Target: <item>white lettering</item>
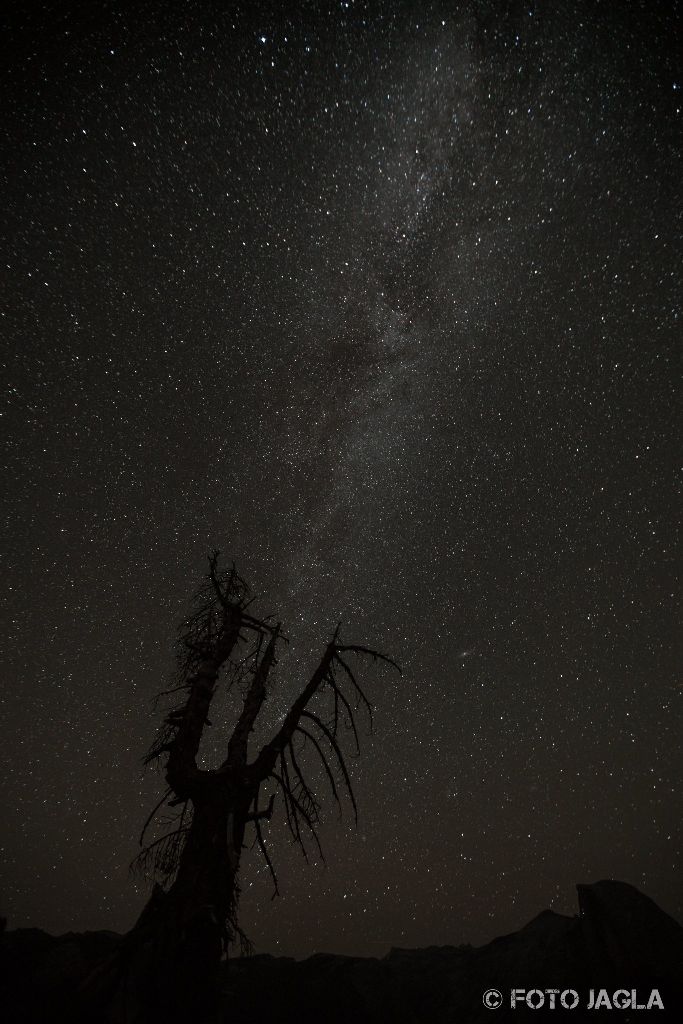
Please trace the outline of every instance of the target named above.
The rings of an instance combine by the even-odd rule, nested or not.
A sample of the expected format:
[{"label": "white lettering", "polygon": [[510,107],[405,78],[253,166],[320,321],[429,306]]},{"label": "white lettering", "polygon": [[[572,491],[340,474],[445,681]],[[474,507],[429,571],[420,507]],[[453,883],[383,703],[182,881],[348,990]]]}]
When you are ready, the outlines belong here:
[{"label": "white lettering", "polygon": [[613,1004],[614,1008],[621,1009],[631,1008],[632,1004],[631,994],[626,990],[621,989],[615,991],[613,997]]},{"label": "white lettering", "polygon": [[[571,989],[562,991],[560,998],[560,1002],[563,1008],[568,1009],[574,1009],[578,1005],[579,999],[578,993],[576,990]],[[591,999],[592,997],[592,989],[591,991]]]},{"label": "white lettering", "polygon": [[[535,989],[527,991],[526,1001],[527,1006],[532,1009],[538,1009],[544,1005],[544,994],[541,990]],[[537,1001],[533,1001],[537,999]]]},{"label": "white lettering", "polygon": [[511,990],[511,1008],[515,1008],[518,1000],[524,1000],[525,994],[525,990],[518,988]]},{"label": "white lettering", "polygon": [[[611,994],[604,988],[597,990],[591,987],[588,994],[587,1009],[665,1009],[662,997],[657,989],[652,989],[646,1002],[638,1002],[636,989],[617,989]],[[547,1005],[551,1009],[557,1009],[557,999],[559,995],[559,1005],[565,1009],[575,1009],[580,1001],[578,992],[573,989],[531,989],[515,988],[510,990],[510,1006],[514,1009],[523,1001],[529,1009],[536,1010]]]}]

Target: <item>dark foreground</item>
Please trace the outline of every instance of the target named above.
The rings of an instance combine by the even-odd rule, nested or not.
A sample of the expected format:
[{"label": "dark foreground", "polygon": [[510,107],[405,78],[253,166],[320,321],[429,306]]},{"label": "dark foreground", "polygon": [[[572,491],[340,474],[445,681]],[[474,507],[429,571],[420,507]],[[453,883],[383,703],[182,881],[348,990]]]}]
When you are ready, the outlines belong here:
[{"label": "dark foreground", "polygon": [[[263,955],[232,960],[223,971],[221,1011],[211,1024],[393,1024],[464,1024],[523,1019],[585,1021],[683,1021],[683,928],[647,897],[629,885],[614,881],[578,886],[579,915],[571,918],[545,910],[519,931],[480,947],[433,947],[417,950],[394,949],[383,959],[345,957],[321,954],[300,962]],[[0,1020],[25,1024],[73,1019],[74,996],[91,970],[123,940],[111,931],[54,937],[34,928],[5,933],[2,944]],[[121,1024],[128,1020],[119,1007],[113,1014],[100,1009],[79,1019]],[[525,990],[517,996],[515,1009],[511,1006],[511,990]],[[482,1000],[486,991],[493,990],[487,1008]],[[554,997],[546,989],[558,989]]]}]

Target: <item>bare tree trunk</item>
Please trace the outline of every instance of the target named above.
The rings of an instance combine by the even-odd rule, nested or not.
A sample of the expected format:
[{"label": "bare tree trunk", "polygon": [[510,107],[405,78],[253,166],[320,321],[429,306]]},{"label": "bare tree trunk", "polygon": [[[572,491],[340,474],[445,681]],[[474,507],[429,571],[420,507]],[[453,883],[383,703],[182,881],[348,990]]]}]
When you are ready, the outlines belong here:
[{"label": "bare tree trunk", "polygon": [[[372,709],[345,656],[358,653],[392,664],[391,660],[367,647],[340,644],[336,629],[308,683],[304,686],[269,743],[249,762],[249,738],[267,695],[266,686],[280,635],[280,626],[251,616],[246,586],[233,568],[225,578],[217,573],[218,551],[210,557],[207,584],[198,591],[194,607],[179,636],[180,685],[166,693],[183,692],[184,700],[168,713],[145,762],[164,757],[168,789],[144,826],[140,846],[151,820],[162,805],[193,807],[189,828],[184,826],[185,809],[177,828],[152,842],[139,855],[145,868],[151,850],[154,871],[170,888],[157,886],[143,913],[114,956],[95,970],[80,992],[84,1018],[110,1024],[201,1024],[219,1019],[218,978],[222,952],[241,932],[237,924],[238,874],[246,824],[253,822],[257,841],[278,892],[277,879],[261,828],[262,821],[271,819],[276,793],[280,793],[291,838],[306,852],[304,836],[311,837],[322,859],[323,853],[316,829],[320,805],[299,763],[303,749],[311,749],[321,761],[334,799],[341,808],[337,784],[330,761],[335,762],[356,816],[356,802],[339,741],[340,729],[349,728],[360,750],[354,714],[363,704],[372,722]],[[200,745],[221,671],[232,681],[248,681],[242,710],[228,743],[226,760],[216,769],[200,768]],[[308,707],[323,688],[330,697],[330,718],[321,717]],[[271,789],[267,810],[258,807],[262,787]]]},{"label": "bare tree trunk", "polygon": [[237,880],[249,799],[226,786],[223,778],[215,776],[204,780],[201,793],[193,798],[193,818],[173,885],[159,901],[157,910],[139,921],[143,948],[150,942],[152,950],[151,976],[143,986],[148,1015],[156,1014],[166,1022],[199,1022],[210,1019],[217,1009],[218,976],[222,952],[234,935],[230,933],[230,922],[234,921],[238,888]]},{"label": "bare tree trunk", "polygon": [[225,785],[225,779],[210,776],[194,800],[194,813],[175,879],[167,893],[158,886],[120,950],[93,978],[81,994],[82,1020],[92,1020],[91,1013],[99,1013],[98,1019],[109,1024],[196,1024],[218,1020],[218,983],[221,958],[235,914],[238,889],[237,879],[246,821],[245,797]]}]

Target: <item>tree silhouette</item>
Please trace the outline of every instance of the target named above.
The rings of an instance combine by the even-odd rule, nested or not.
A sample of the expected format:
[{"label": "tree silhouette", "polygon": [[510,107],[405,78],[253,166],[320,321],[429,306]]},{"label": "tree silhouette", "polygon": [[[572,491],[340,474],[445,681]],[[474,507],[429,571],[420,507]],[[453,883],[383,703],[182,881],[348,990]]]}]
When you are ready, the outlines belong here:
[{"label": "tree silhouette", "polygon": [[[177,641],[177,676],[174,687],[164,692],[178,701],[166,715],[145,762],[162,761],[168,788],[145,823],[140,840],[142,845],[151,822],[165,804],[179,814],[174,826],[143,848],[133,865],[158,878],[152,897],[126,940],[118,962],[118,981],[108,983],[130,1019],[199,1020],[211,1011],[220,956],[235,939],[247,943],[237,921],[239,868],[247,826],[253,826],[256,841],[271,874],[276,895],[279,883],[264,835],[264,822],[271,818],[279,795],[290,834],[305,855],[310,841],[324,860],[318,831],[321,803],[306,774],[310,753],[320,762],[333,799],[339,804],[344,789],[357,818],[357,806],[342,747],[343,732],[348,731],[360,751],[356,714],[363,708],[372,723],[372,708],[349,661],[359,654],[399,667],[388,657],[366,646],[342,644],[337,627],[309,681],[302,689],[271,738],[254,756],[249,750],[249,738],[267,696],[269,676],[276,662],[277,646],[284,641],[279,623],[254,616],[247,586],[234,569],[221,573],[218,551],[209,557],[209,572],[193,600],[190,613],[180,628]],[[208,769],[198,766],[200,746],[220,676],[228,687],[239,686],[244,694],[243,704],[219,767]]]}]

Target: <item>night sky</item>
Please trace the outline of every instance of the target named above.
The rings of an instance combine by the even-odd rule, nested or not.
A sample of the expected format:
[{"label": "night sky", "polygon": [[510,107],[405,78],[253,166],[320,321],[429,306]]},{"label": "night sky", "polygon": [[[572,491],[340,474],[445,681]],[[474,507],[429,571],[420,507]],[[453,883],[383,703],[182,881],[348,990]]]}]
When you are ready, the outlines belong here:
[{"label": "night sky", "polygon": [[[215,546],[232,559],[291,637],[263,723],[264,739],[307,678],[338,619],[346,641],[373,644],[399,660],[404,671],[358,666],[376,710],[375,732],[348,761],[359,803],[359,827],[325,795],[325,866],[307,865],[278,822],[269,826],[283,896],[277,900],[259,851],[244,851],[241,923],[259,951],[304,956],[316,951],[381,955],[391,947],[485,941],[519,927],[544,907],[574,913],[574,884],[611,876],[637,885],[674,916],[683,916],[681,754],[683,689],[677,672],[675,510],[677,338],[681,272],[681,9],[658,2],[464,3],[157,3],[15,6],[2,28],[3,347],[3,448],[2,911],[12,927],[34,925],[53,931],[130,928],[150,890],[127,875],[144,819],[165,787],[160,773],[140,766],[162,714],[151,702],[173,671],[173,634]],[[233,697],[214,708],[205,764],[225,749]]]}]

